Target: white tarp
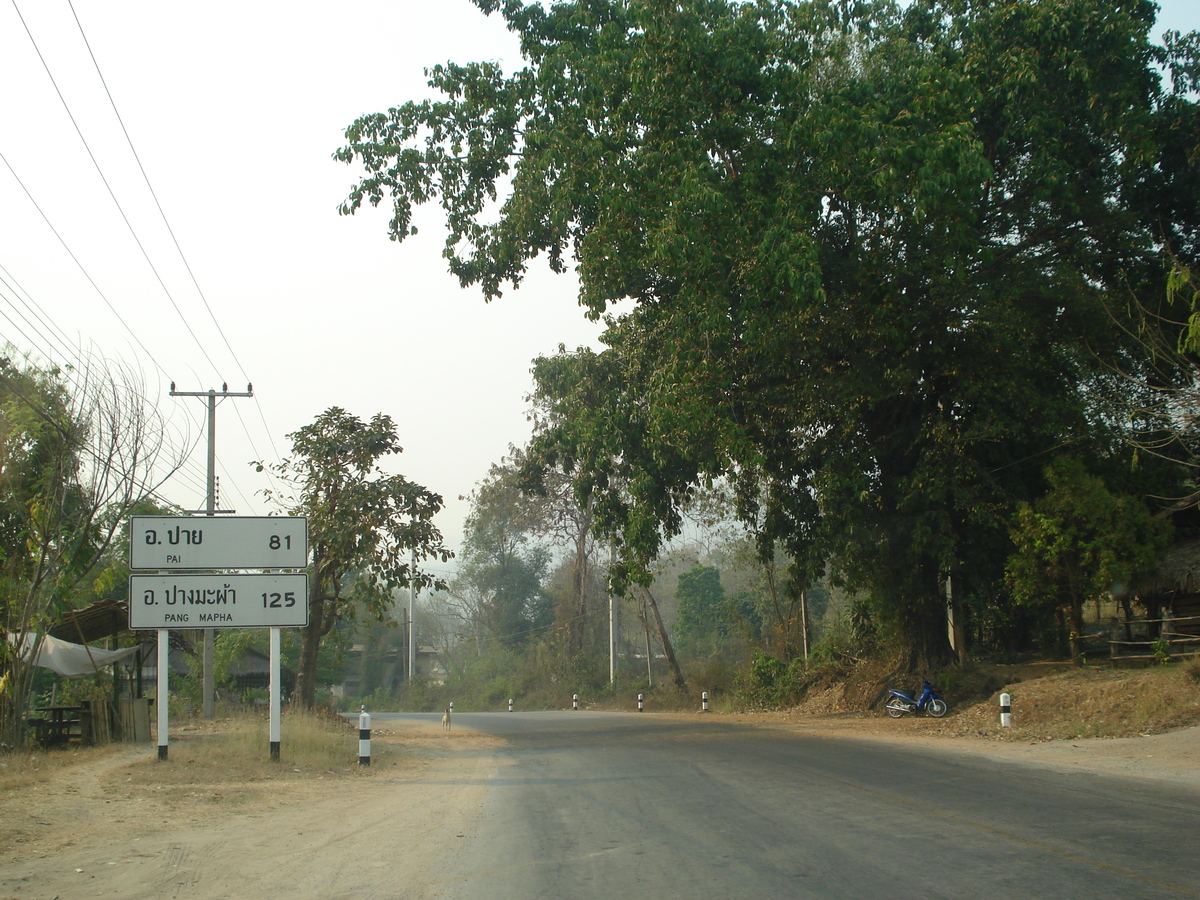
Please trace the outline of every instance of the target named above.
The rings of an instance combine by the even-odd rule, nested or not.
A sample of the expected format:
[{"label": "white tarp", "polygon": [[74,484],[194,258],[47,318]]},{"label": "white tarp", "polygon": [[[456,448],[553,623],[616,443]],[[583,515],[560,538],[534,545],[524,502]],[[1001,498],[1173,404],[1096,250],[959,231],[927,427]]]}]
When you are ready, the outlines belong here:
[{"label": "white tarp", "polygon": [[[109,665],[136,653],[138,648],[134,647],[111,651],[68,642],[47,635],[42,637],[39,651],[32,664],[47,668],[65,677],[85,677],[95,674],[97,668]],[[10,642],[19,647],[22,660],[28,662],[36,639],[35,635],[26,633],[18,642],[15,635],[9,635]]]}]

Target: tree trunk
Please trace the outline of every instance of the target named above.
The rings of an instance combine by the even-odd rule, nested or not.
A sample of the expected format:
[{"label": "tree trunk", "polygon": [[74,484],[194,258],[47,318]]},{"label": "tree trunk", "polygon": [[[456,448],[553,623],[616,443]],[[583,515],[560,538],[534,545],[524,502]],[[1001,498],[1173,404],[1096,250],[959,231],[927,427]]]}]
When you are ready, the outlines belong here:
[{"label": "tree trunk", "polygon": [[899,623],[902,633],[915,651],[921,668],[934,671],[955,660],[948,632],[947,611],[944,584],[939,568],[933,561],[927,560],[920,573],[920,577],[914,579],[906,592],[899,593],[890,598],[900,616]]},{"label": "tree trunk", "polygon": [[800,592],[801,633],[803,653],[803,658],[807,661],[809,657],[809,627],[808,616],[807,589]]},{"label": "tree trunk", "polygon": [[1123,594],[1120,598],[1120,603],[1125,616],[1123,625],[1126,641],[1133,642],[1133,635],[1131,627],[1131,623],[1133,619],[1133,611],[1127,594]]},{"label": "tree trunk", "polygon": [[775,569],[773,561],[763,563],[763,570],[772,604],[776,616],[777,628],[776,632],[783,644],[774,648],[777,655],[788,656],[788,647],[790,643],[790,634],[791,626],[789,617],[784,614],[780,606],[775,577]]},{"label": "tree trunk", "polygon": [[1083,630],[1082,601],[1073,598],[1070,609],[1070,646],[1072,662],[1075,666],[1083,666]]},{"label": "tree trunk", "polygon": [[586,588],[587,582],[587,559],[586,548],[582,541],[577,541],[572,569],[572,585],[575,596],[575,606],[574,615],[568,631],[569,652],[574,656],[580,653],[584,647],[587,618]]},{"label": "tree trunk", "polygon": [[953,590],[953,576],[948,572],[946,576],[946,593],[952,646],[957,655],[957,661],[960,666],[965,666],[969,661],[966,644],[966,631],[964,621],[965,616],[961,599]]},{"label": "tree trunk", "polygon": [[675,655],[657,604],[648,588],[642,587],[645,597],[653,613],[660,640],[677,689],[682,692],[687,691],[687,685]]},{"label": "tree trunk", "polygon": [[310,597],[309,606],[309,622],[302,632],[301,643],[293,701],[303,709],[310,710],[315,706],[315,693],[319,645],[323,636],[325,604],[323,600],[316,597]]}]

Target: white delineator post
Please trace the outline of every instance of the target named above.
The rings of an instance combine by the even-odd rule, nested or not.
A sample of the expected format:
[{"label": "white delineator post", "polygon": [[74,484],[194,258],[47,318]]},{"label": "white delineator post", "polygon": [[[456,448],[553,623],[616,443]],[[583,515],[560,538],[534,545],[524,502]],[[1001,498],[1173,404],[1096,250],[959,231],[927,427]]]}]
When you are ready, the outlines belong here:
[{"label": "white delineator post", "polygon": [[702,712],[709,712],[708,699],[708,692],[704,691],[702,694]]},{"label": "white delineator post", "polygon": [[365,705],[362,705],[359,721],[359,765],[366,766],[370,766],[370,736],[371,722],[370,715],[365,712]]},{"label": "white delineator post", "polygon": [[513,712],[513,708],[514,702],[512,698],[511,697],[508,701],[508,710],[509,712]]},{"label": "white delineator post", "polygon": [[269,658],[270,676],[269,699],[269,738],[270,760],[278,762],[280,759],[281,725],[281,690],[280,681],[281,629],[272,626],[269,630]]},{"label": "white delineator post", "polygon": [[643,694],[639,693],[637,696],[637,710],[640,712],[644,711]]},{"label": "white delineator post", "polygon": [[156,698],[158,742],[158,760],[164,760],[168,759],[168,705],[169,635],[169,631],[165,629],[158,629],[157,634],[157,694]]},{"label": "white delineator post", "polygon": [[1002,693],[999,698],[1000,706],[1000,722],[1003,727],[1011,727],[1011,696],[1007,693]]},{"label": "white delineator post", "polygon": [[573,693],[572,702],[572,710],[578,710],[578,695]]}]

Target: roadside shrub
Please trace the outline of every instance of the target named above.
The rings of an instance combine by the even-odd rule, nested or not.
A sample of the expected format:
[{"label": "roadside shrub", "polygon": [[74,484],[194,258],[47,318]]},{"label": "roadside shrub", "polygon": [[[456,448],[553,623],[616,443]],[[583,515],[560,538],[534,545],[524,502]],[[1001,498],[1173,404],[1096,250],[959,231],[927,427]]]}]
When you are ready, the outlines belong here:
[{"label": "roadside shrub", "polygon": [[765,708],[776,707],[780,705],[782,693],[785,689],[789,670],[787,665],[764,651],[756,651],[752,654],[748,671],[742,680],[740,693],[744,702],[750,707]]},{"label": "roadside shrub", "polygon": [[698,691],[708,691],[711,697],[728,693],[735,688],[737,669],[721,654],[713,654],[705,659],[689,666],[686,674],[689,682]]},{"label": "roadside shrub", "polygon": [[1194,681],[1200,683],[1200,659],[1193,659],[1184,669],[1185,674]]}]

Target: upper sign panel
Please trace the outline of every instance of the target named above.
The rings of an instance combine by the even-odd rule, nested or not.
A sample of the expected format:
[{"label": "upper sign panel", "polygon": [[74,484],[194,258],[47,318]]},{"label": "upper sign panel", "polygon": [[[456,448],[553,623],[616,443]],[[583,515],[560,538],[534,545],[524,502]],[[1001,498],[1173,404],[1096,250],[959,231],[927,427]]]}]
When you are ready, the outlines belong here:
[{"label": "upper sign panel", "polygon": [[307,563],[307,519],[303,517],[236,517],[206,516],[192,517],[132,516],[130,531],[130,567],[135,570],[167,570],[304,568]]}]

